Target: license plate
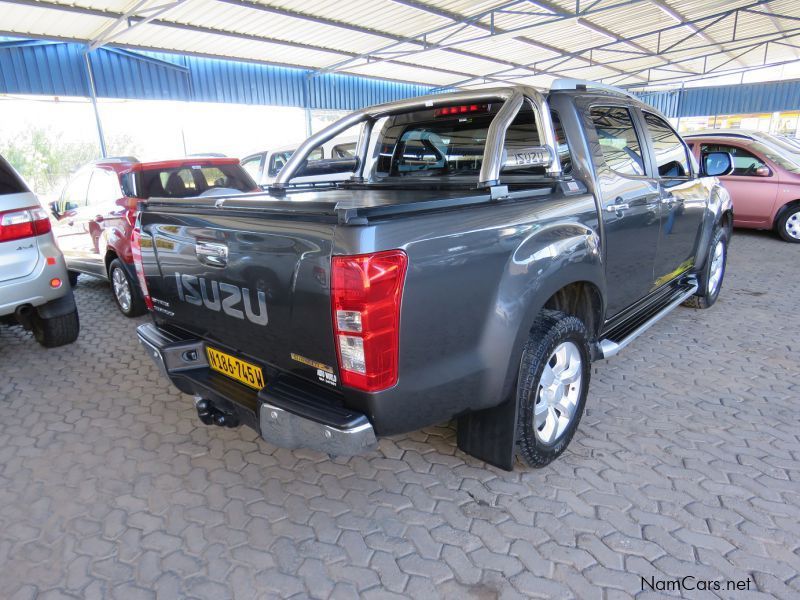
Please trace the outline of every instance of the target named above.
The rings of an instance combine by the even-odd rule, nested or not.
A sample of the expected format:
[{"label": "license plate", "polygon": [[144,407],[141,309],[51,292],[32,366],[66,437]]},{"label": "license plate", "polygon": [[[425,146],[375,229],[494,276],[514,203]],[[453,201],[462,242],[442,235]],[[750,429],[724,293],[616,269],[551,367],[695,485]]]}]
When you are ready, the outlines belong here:
[{"label": "license plate", "polygon": [[210,347],[206,347],[209,364],[212,369],[253,389],[259,390],[264,387],[264,376],[261,368],[253,364],[226,353]]}]

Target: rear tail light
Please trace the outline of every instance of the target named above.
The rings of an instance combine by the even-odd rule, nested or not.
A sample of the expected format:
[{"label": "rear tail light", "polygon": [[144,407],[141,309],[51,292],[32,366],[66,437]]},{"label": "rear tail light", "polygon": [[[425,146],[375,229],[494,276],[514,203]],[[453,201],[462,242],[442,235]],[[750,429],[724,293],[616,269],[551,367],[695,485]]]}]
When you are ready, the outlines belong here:
[{"label": "rear tail light", "polygon": [[138,281],[146,306],[149,310],[153,310],[153,303],[148,290],[146,279],[144,273],[141,250],[141,234],[138,226],[133,229],[131,236],[131,252]]},{"label": "rear tail light", "polygon": [[40,235],[51,231],[51,224],[48,216],[44,209],[40,207],[30,207],[23,209],[17,209],[9,211],[0,212],[0,242],[6,242]]},{"label": "rear tail light", "polygon": [[404,280],[408,261],[407,256],[401,249],[370,254],[351,256],[336,256],[332,258],[331,288],[333,321],[340,375],[343,385],[370,392],[378,391],[392,386],[397,382],[398,376],[400,310]]}]

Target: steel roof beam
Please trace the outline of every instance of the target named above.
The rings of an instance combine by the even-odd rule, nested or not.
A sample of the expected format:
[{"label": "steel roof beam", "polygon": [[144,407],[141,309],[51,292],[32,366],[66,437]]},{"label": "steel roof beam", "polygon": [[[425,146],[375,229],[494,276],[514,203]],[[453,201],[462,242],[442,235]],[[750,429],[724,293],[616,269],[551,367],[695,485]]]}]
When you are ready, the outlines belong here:
[{"label": "steel roof beam", "polygon": [[[753,70],[769,67],[783,66],[789,64],[796,63],[796,59],[789,59],[770,64],[764,65],[745,67],[736,67],[715,73],[712,77],[720,77],[738,74],[743,74]],[[652,85],[656,86],[669,85],[694,81],[707,77],[709,75],[705,74],[689,77],[677,77],[668,79],[652,81]],[[626,85],[623,89],[636,90],[636,85]],[[647,90],[638,90],[642,92]]]},{"label": "steel roof beam", "polygon": [[[93,39],[89,43],[89,52],[109,43],[123,34],[152,21],[187,1],[185,0],[178,0],[162,5],[140,10],[149,0],[142,0],[133,7],[118,17],[116,21],[107,27]],[[141,13],[148,12],[152,13],[135,23],[131,23],[130,20],[137,12]],[[128,25],[123,29],[115,32],[114,30],[122,24]]]},{"label": "steel roof beam", "polygon": [[[736,52],[740,50],[745,50],[750,51],[770,41],[770,43],[791,38],[800,35],[800,27],[787,30],[781,37],[766,40],[762,39],[728,49],[728,52]],[[668,66],[676,63],[694,60],[707,59],[724,53],[719,52],[715,52],[702,55],[696,55],[678,59],[672,60]],[[765,65],[757,65],[742,67],[746,69],[754,69],[761,68]],[[641,68],[638,72],[640,73],[655,68],[651,66]],[[773,36],[778,35],[774,32],[769,34],[762,34],[753,38],[763,37],[769,35]],[[705,66],[703,72],[697,75],[704,75],[708,72]],[[792,35],[786,35],[787,33]]]},{"label": "steel roof beam", "polygon": [[[627,37],[626,42],[634,41],[684,27],[686,23],[679,23]],[[771,0],[757,0],[749,4],[735,9],[730,9],[696,19],[695,24],[729,14],[731,10],[738,11],[753,8],[767,3]],[[614,49],[609,48],[619,42],[612,41],[578,51],[574,54],[590,54],[595,51],[610,51]],[[592,66],[612,66],[618,63],[627,62],[627,58],[614,61],[606,61],[601,65],[597,65],[592,60]],[[641,79],[645,79],[639,75],[651,69],[658,69],[658,65],[652,64],[634,73]],[[456,82],[451,86],[461,86],[480,79],[480,77],[473,78]],[[502,77],[511,69],[505,69],[488,74],[493,77]],[[630,72],[611,68],[619,74],[611,77],[622,76],[623,81]],[[661,66],[668,66],[691,59],[683,58],[677,61],[672,59]],[[559,56],[538,61],[534,64],[539,65],[546,62],[559,59]],[[574,71],[583,67],[565,69],[565,71]],[[708,46],[717,47],[718,43],[712,42]],[[775,35],[773,33],[761,35]],[[721,54],[721,51],[713,54]]]},{"label": "steel roof beam", "polygon": [[698,30],[696,23],[696,20],[689,19],[669,5],[663,0],[650,0],[654,5],[659,7],[667,13],[678,17],[682,22],[683,20],[691,31],[692,29],[694,33],[702,37],[706,37],[710,42],[717,45],[724,54],[725,52],[721,45],[718,44],[718,41],[713,38],[709,35],[703,32],[704,29],[710,26],[709,24]]},{"label": "steel roof beam", "polygon": [[[270,43],[278,45],[347,56],[356,56],[355,53],[313,45],[244,33],[234,32],[158,19],[151,19],[148,24],[182,30],[260,42]],[[51,9],[59,11],[118,20],[123,13],[105,10],[69,5],[65,5],[45,0],[0,0],[0,4],[4,3],[34,7]],[[422,69],[455,77],[473,77],[472,73],[436,67],[425,66],[396,60],[390,62],[403,66]],[[280,65],[315,71],[318,67],[298,65]],[[128,17],[129,20],[139,23],[147,17]],[[173,49],[154,47],[150,49],[160,49],[171,52],[180,52]],[[89,40],[75,38],[75,40],[86,44]],[[493,79],[489,76],[491,81],[503,82],[503,79]],[[225,58],[219,56],[215,58]],[[472,55],[476,57],[481,55]]]},{"label": "steel roof beam", "polygon": [[[554,19],[549,21],[507,30],[488,25],[477,20],[472,25],[489,33],[489,34],[474,39],[475,41],[497,35],[510,35],[514,40],[545,50],[587,62],[592,66],[595,66],[591,60],[581,55],[583,52],[574,52],[540,42],[522,35],[513,35],[516,30],[529,30],[535,27],[566,20],[578,16],[574,13],[564,11],[558,7],[558,13],[554,14]],[[414,8],[452,21],[451,26],[461,22],[465,17],[456,13],[424,4],[418,0],[393,0],[394,2]],[[599,12],[638,3],[645,0],[628,0],[593,10]],[[530,2],[536,5],[548,9],[543,2]],[[531,69],[531,65],[537,63],[532,63],[520,66],[524,69]],[[465,44],[472,40],[462,40],[453,44]],[[540,72],[533,74],[551,74]],[[473,79],[482,79],[482,75]],[[490,12],[497,10],[496,6]],[[494,60],[487,56],[485,59]],[[487,76],[493,77],[494,73]],[[589,13],[580,13],[584,15]]]},{"label": "steel roof beam", "polygon": [[[783,33],[771,32],[738,39],[739,45],[727,48],[727,52],[733,52],[745,48],[751,48],[765,42],[764,38],[771,36],[779,36],[769,38],[770,43],[777,43],[788,36],[790,38],[796,36],[800,30],[800,26],[795,28],[785,29]],[[722,54],[723,52],[716,51],[708,53],[683,56],[668,61],[664,66],[674,65],[680,63],[694,60],[705,59]],[[689,52],[693,50],[703,50],[707,48],[715,48],[717,44],[707,44],[679,50],[681,52]],[[662,67],[648,65],[635,72],[640,73],[652,69],[661,69]],[[606,61],[606,64],[620,64],[628,61],[628,59],[617,59]],[[571,67],[567,70],[576,70],[576,67]],[[749,41],[753,42],[749,44],[741,44]]]}]

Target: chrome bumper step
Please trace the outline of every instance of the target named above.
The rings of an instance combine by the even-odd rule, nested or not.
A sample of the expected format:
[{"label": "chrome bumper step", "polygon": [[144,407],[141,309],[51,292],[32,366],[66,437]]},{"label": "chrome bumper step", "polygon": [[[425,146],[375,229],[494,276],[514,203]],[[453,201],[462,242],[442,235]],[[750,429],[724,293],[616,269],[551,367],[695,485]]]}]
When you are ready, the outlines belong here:
[{"label": "chrome bumper step", "polygon": [[617,354],[634,340],[663,318],[675,308],[697,292],[699,286],[695,281],[691,281],[678,289],[668,297],[667,303],[637,324],[635,323],[631,329],[630,325],[615,335],[613,329],[609,336],[599,341],[597,345],[601,359],[609,358]]}]

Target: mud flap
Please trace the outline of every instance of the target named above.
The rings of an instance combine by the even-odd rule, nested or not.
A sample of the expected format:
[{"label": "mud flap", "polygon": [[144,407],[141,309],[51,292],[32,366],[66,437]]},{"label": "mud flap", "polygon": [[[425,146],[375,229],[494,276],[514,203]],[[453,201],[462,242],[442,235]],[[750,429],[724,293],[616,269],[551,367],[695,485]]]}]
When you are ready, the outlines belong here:
[{"label": "mud flap", "polygon": [[516,397],[512,393],[512,397],[498,406],[475,412],[459,417],[457,424],[457,444],[459,449],[472,456],[504,470],[513,471],[516,455],[516,438],[517,406]]},{"label": "mud flap", "polygon": [[74,312],[76,309],[73,293],[69,289],[67,294],[57,299],[35,308],[40,318],[47,319],[62,316]]}]

